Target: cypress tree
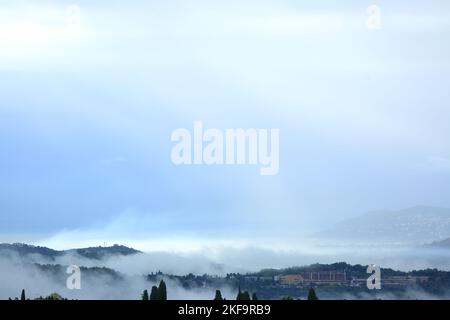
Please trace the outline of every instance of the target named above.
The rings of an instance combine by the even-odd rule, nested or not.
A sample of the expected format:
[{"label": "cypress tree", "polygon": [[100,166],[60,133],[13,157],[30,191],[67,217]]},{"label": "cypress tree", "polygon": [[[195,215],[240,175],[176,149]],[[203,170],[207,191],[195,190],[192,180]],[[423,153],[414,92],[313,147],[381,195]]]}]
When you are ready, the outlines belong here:
[{"label": "cypress tree", "polygon": [[246,291],[242,292],[240,287],[239,285],[238,294],[236,298],[236,300],[251,300],[250,297],[250,295],[248,291]]},{"label": "cypress tree", "polygon": [[21,299],[19,300],[26,300],[25,289],[23,289],[21,293]]},{"label": "cypress tree", "polygon": [[239,300],[251,300],[250,297],[250,295],[248,291],[244,291],[241,296],[241,299]]},{"label": "cypress tree", "polygon": [[310,288],[308,294],[308,300],[319,300],[314,289],[315,288]]},{"label": "cypress tree", "polygon": [[221,301],[223,300],[223,298],[220,290],[216,290],[215,296],[214,300]]},{"label": "cypress tree", "polygon": [[150,299],[151,300],[159,300],[159,295],[158,288],[155,286],[153,286],[151,290]]},{"label": "cypress tree", "polygon": [[167,300],[167,290],[166,285],[164,281],[165,280],[161,280],[159,285],[158,292],[159,300]]},{"label": "cypress tree", "polygon": [[149,297],[147,289],[146,288],[143,292],[142,297],[141,295],[142,299],[143,300],[149,300]]},{"label": "cypress tree", "polygon": [[240,285],[238,288],[238,293],[236,299],[237,300],[241,300],[242,293],[241,290]]}]

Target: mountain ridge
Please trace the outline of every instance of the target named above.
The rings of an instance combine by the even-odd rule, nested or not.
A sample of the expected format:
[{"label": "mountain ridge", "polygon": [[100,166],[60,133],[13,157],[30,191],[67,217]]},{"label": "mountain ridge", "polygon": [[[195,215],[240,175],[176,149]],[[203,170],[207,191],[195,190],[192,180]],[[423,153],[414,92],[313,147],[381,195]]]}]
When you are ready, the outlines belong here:
[{"label": "mountain ridge", "polygon": [[450,238],[445,238],[447,239],[436,241],[434,241],[430,243],[425,245],[426,248],[430,248],[445,249],[450,250]]},{"label": "mountain ridge", "polygon": [[0,243],[0,252],[12,252],[16,253],[20,255],[29,255],[38,254],[50,258],[54,258],[62,256],[66,254],[77,254],[83,257],[91,259],[100,259],[106,256],[111,255],[129,255],[142,253],[142,252],[133,248],[127,247],[122,245],[114,244],[113,246],[105,247],[100,246],[96,247],[90,247],[73,249],[63,250],[55,250],[47,247],[30,245],[22,243]]},{"label": "mountain ridge", "polygon": [[450,209],[447,208],[420,205],[399,210],[386,210],[372,211],[343,221],[328,229],[313,235],[316,237],[327,239],[354,240],[370,242],[385,241],[422,244],[443,240],[450,237]]}]

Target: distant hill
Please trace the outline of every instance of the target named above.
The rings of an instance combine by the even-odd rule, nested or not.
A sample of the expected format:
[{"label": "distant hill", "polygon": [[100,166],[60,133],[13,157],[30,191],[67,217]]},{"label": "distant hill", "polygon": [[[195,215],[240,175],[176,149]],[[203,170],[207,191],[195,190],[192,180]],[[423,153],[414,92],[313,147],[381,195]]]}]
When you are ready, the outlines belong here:
[{"label": "distant hill", "polygon": [[46,247],[36,246],[19,243],[9,244],[3,242],[0,246],[0,252],[12,252],[20,255],[21,256],[25,256],[37,254],[44,256],[48,258],[53,258],[67,254],[77,254],[83,257],[91,259],[100,259],[107,256],[116,255],[129,255],[133,254],[142,253],[140,251],[124,246],[115,244],[115,245],[108,247],[92,247],[75,249],[63,250],[60,251],[51,249]]},{"label": "distant hill", "polygon": [[426,244],[425,247],[430,248],[446,249],[450,250],[450,238],[445,239],[440,241],[435,241],[429,244]]},{"label": "distant hill", "polygon": [[0,252],[3,252],[7,251],[16,253],[20,255],[28,255],[37,254],[48,257],[55,257],[59,256],[63,254],[63,251],[59,251],[51,249],[46,247],[36,246],[29,245],[21,243],[15,243],[11,244],[5,243],[1,243],[0,246]]},{"label": "distant hill", "polygon": [[397,211],[380,211],[368,213],[361,216],[343,221],[332,228],[323,232],[318,233],[314,236],[324,239],[330,239],[353,240],[364,242],[393,241],[397,242],[421,244],[443,240],[450,237],[450,209],[425,206],[418,206]]},{"label": "distant hill", "polygon": [[[266,276],[289,275],[296,274],[300,274],[304,272],[312,272],[325,271],[327,272],[332,271],[347,272],[349,277],[354,276],[360,278],[367,278],[367,265],[352,265],[345,262],[336,262],[338,263],[327,264],[323,264],[317,263],[309,265],[303,266],[296,266],[287,268],[279,269],[264,269],[254,273],[249,273],[249,275]],[[398,276],[411,274],[411,273],[394,270],[390,268],[381,268],[382,272],[384,276]]]},{"label": "distant hill", "polygon": [[86,248],[74,249],[63,251],[65,253],[76,253],[84,257],[92,259],[100,259],[106,256],[111,255],[121,255],[123,256],[141,253],[140,251],[124,246],[115,244],[115,245],[108,247],[90,247]]}]

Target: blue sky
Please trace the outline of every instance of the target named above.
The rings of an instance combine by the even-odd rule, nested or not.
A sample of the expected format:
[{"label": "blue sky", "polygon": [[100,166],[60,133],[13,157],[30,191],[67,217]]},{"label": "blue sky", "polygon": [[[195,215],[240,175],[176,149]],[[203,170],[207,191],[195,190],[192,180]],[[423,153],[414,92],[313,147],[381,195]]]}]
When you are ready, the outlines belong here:
[{"label": "blue sky", "polygon": [[[376,31],[366,28],[366,9],[372,2],[348,1],[345,5],[329,1],[196,1],[156,1],[128,1],[124,3],[108,1],[0,1],[0,234],[51,234],[65,230],[110,230],[107,236],[171,237],[228,238],[253,235],[260,237],[286,237],[309,233],[338,221],[370,210],[403,208],[420,204],[450,207],[450,94],[448,88],[450,77],[450,6],[447,1],[377,1],[382,13],[382,28]],[[193,120],[202,120],[206,128],[280,128],[280,170],[277,176],[260,176],[257,167],[175,166],[170,162],[171,132],[178,128],[192,128]],[[79,8],[79,21],[68,14],[70,4]]]}]

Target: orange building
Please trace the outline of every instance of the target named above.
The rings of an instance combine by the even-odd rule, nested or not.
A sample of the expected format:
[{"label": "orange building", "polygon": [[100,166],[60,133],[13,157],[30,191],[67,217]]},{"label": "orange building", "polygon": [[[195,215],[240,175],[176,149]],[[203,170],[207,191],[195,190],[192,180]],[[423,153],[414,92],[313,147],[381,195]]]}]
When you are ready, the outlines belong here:
[{"label": "orange building", "polygon": [[304,281],[304,277],[303,279],[302,275],[283,275],[285,276],[280,276],[279,279],[280,284],[289,285],[298,285],[303,283]]}]

